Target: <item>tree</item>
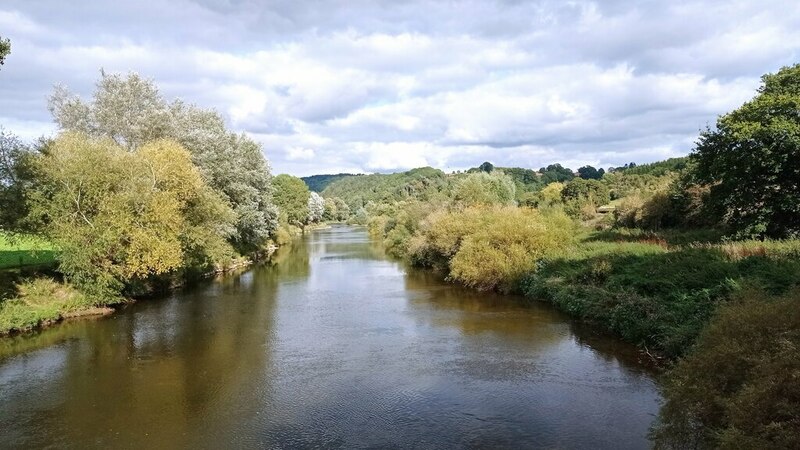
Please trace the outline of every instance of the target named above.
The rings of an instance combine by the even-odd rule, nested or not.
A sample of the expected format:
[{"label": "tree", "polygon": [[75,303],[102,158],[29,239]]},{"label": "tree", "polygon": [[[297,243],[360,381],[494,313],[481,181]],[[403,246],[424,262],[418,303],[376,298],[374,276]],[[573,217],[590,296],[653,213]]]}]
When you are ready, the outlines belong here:
[{"label": "tree", "polygon": [[561,194],[562,199],[565,203],[570,202],[590,203],[596,206],[605,204],[610,201],[609,189],[602,183],[596,180],[585,180],[581,178],[577,178],[564,185]]},{"label": "tree", "polygon": [[14,135],[6,132],[0,127],[0,229],[14,231],[19,228],[20,223],[25,216],[27,211],[26,194],[31,176],[30,162],[33,155],[32,150]]},{"label": "tree", "polygon": [[478,169],[483,172],[490,173],[494,170],[494,166],[489,162],[485,162],[480,165]]},{"label": "tree", "polygon": [[579,176],[583,179],[593,179],[598,180],[602,178],[604,171],[602,173],[603,168],[599,171],[595,168],[589,165],[582,167],[578,169]]},{"label": "tree", "polygon": [[486,205],[512,205],[515,201],[516,187],[512,179],[508,176],[500,172],[489,173],[481,172],[477,172],[469,175],[465,178],[456,186],[453,197],[456,202],[463,206]]},{"label": "tree", "polygon": [[229,239],[241,253],[256,250],[265,244],[277,227],[277,210],[272,201],[271,171],[259,144],[243,134],[238,135],[228,131],[222,118],[217,112],[186,104],[179,100],[168,103],[163,99],[153,81],[132,73],[126,76],[102,73],[91,102],[85,102],[62,87],[57,88],[50,98],[49,107],[56,122],[62,130],[78,131],[94,137],[110,138],[130,152],[151,141],[162,138],[171,138],[183,145],[191,154],[193,163],[198,166],[206,182],[229,202],[236,214],[236,231]]},{"label": "tree", "polygon": [[137,281],[189,267],[206,267],[225,261],[233,252],[224,238],[233,231],[234,214],[224,201],[205,184],[188,151],[175,141],[163,140],[154,141],[133,152],[127,151],[108,138],[92,138],[80,133],[66,133],[57,138],[34,163],[39,182],[31,196],[31,217],[42,225],[42,231],[60,249],[59,260],[60,271],[71,281],[99,299],[116,296],[123,288]]},{"label": "tree", "polygon": [[351,209],[349,205],[341,198],[335,197],[334,200],[335,204],[336,216],[335,220],[342,221],[347,221],[350,217],[351,213]]},{"label": "tree", "polygon": [[552,164],[538,170],[542,174],[541,181],[545,184],[549,184],[555,182],[565,182],[573,179],[574,175],[571,169],[565,168],[558,164]]},{"label": "tree", "polygon": [[273,181],[275,192],[275,202],[279,209],[281,220],[286,223],[298,226],[303,227],[309,216],[309,204],[310,192],[306,184],[299,178],[286,174],[282,174],[275,177]]},{"label": "tree", "polygon": [[699,182],[711,186],[709,201],[725,211],[725,220],[738,235],[753,237],[788,237],[800,235],[800,124],[800,63],[763,76],[757,95],[737,109],[718,118],[715,129],[708,129],[702,133],[692,157],[697,162],[696,177]]},{"label": "tree", "polygon": [[4,38],[0,37],[0,65],[3,65],[7,56],[11,53],[11,46],[9,38]]},{"label": "tree", "polygon": [[323,219],[325,211],[325,200],[319,194],[315,192],[311,192],[309,196],[308,203],[308,223],[315,223],[319,222]]}]

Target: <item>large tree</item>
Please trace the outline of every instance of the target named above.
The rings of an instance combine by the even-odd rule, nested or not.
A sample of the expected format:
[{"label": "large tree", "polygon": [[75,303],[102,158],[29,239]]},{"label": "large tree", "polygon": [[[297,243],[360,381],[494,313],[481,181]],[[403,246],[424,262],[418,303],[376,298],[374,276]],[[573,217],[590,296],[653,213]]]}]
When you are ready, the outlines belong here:
[{"label": "large tree", "polygon": [[709,129],[702,133],[693,156],[697,164],[696,176],[699,182],[710,185],[709,202],[724,212],[726,222],[741,236],[787,237],[800,235],[800,64],[783,68],[776,73],[764,75],[756,96],[737,109],[720,117],[714,129]]},{"label": "large tree", "polygon": [[174,139],[188,149],[207,183],[228,201],[236,214],[236,232],[230,236],[231,242],[242,252],[255,250],[264,245],[277,226],[277,210],[273,204],[270,167],[263,155],[260,145],[243,134],[239,135],[227,130],[224,121],[217,112],[196,107],[177,100],[166,103],[153,82],[133,73],[125,75],[102,73],[91,102],[86,102],[59,86],[50,99],[50,109],[56,122],[63,130],[78,131],[94,137],[110,138],[130,152],[151,141],[162,138]]},{"label": "large tree", "polygon": [[30,183],[30,163],[33,153],[31,149],[17,137],[0,128],[0,229],[16,231],[25,215],[27,210],[26,193]]},{"label": "large tree", "polygon": [[310,191],[305,183],[299,178],[286,174],[282,174],[275,177],[273,181],[275,189],[275,201],[279,209],[281,220],[292,225],[303,227],[307,222],[309,215],[309,206]]},{"label": "large tree", "polygon": [[44,234],[58,246],[60,269],[70,280],[99,298],[115,294],[133,282],[186,267],[209,266],[227,259],[232,252],[224,237],[233,232],[234,214],[223,199],[206,185],[198,169],[192,164],[190,154],[178,142],[167,140],[152,141],[133,152],[126,151],[107,138],[91,138],[81,133],[66,133],[57,138],[35,162],[38,183],[31,195],[31,217],[41,223]]}]

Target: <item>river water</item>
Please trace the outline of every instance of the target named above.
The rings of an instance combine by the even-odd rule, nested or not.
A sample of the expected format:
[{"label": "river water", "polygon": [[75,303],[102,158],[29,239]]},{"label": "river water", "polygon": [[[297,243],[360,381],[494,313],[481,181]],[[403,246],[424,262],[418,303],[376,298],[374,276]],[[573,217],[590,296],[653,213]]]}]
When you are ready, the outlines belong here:
[{"label": "river water", "polygon": [[165,299],[140,302],[112,316],[96,320],[69,322],[33,335],[0,339],[0,447],[29,448],[48,446],[83,448],[586,448],[648,448],[647,431],[658,409],[659,396],[653,372],[640,362],[635,348],[576,324],[545,305],[525,306],[518,298],[474,292],[445,283],[433,274],[412,270],[386,257],[362,229],[341,226],[315,232],[276,256],[278,263],[190,288]]}]

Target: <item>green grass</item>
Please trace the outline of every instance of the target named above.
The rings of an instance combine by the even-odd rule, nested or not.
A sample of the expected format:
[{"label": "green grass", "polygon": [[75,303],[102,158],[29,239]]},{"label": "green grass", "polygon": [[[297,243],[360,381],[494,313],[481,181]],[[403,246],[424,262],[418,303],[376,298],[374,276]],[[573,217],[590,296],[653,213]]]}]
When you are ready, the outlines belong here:
[{"label": "green grass", "polygon": [[55,263],[56,252],[51,243],[43,239],[34,236],[14,235],[13,236],[0,232],[0,270],[5,269],[41,265],[47,265]]},{"label": "green grass", "polygon": [[[800,240],[759,242],[753,241],[726,243],[694,242],[683,245],[670,245],[666,238],[648,234],[623,233],[624,240],[608,239],[609,233],[588,233],[581,243],[567,254],[545,261],[521,283],[522,292],[532,298],[548,301],[572,315],[598,324],[617,333],[627,340],[674,357],[683,355],[692,347],[702,329],[707,325],[719,305],[727,302],[733,294],[745,287],[756,287],[772,295],[780,295],[800,283]],[[689,236],[669,236],[670,241],[689,242]]]},{"label": "green grass", "polygon": [[4,334],[14,331],[24,331],[29,330],[49,321],[56,321],[71,313],[75,313],[96,306],[87,297],[68,284],[63,284],[48,278],[39,278],[17,284],[17,297],[0,300],[0,334]]}]

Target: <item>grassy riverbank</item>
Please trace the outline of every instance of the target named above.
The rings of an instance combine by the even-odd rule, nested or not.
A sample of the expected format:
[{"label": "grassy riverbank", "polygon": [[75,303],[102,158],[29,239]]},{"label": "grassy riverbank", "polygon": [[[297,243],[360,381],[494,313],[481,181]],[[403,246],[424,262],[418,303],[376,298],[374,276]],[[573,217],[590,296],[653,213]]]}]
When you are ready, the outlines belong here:
[{"label": "grassy riverbank", "polygon": [[657,234],[643,234],[640,239],[633,239],[630,233],[621,233],[625,240],[613,240],[613,234],[600,232],[588,234],[570,250],[540,263],[538,268],[520,280],[519,289],[531,299],[548,301],[575,317],[599,324],[629,341],[672,357],[682,356],[691,349],[700,333],[710,322],[718,306],[726,303],[741,291],[755,289],[769,297],[784,294],[800,282],[800,241],[743,241],[732,243],[691,242],[673,246]]}]

